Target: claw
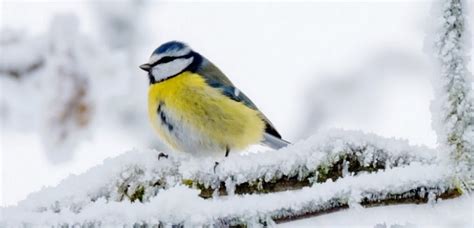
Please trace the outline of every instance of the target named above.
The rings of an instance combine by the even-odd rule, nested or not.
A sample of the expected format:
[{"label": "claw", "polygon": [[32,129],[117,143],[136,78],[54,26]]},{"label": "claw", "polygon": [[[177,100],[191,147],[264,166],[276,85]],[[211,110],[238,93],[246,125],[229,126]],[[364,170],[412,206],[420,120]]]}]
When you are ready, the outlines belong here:
[{"label": "claw", "polygon": [[[226,147],[225,156],[226,157],[228,157],[230,151],[229,147]],[[219,164],[220,163],[216,161],[214,167],[214,173],[216,173],[216,169]]]},{"label": "claw", "polygon": [[163,157],[167,159],[168,157],[168,155],[161,152],[160,152],[158,156],[158,160],[159,160]]},{"label": "claw", "polygon": [[214,171],[214,173],[216,173],[216,169],[219,164],[220,163],[216,161],[213,169]]}]

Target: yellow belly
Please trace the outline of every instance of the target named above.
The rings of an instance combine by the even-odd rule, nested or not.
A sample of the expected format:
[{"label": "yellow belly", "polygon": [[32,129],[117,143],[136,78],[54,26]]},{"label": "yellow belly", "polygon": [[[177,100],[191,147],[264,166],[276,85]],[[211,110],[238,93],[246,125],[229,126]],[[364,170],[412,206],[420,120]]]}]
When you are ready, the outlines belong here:
[{"label": "yellow belly", "polygon": [[[203,78],[193,73],[185,72],[175,77],[167,80],[150,86],[149,91],[149,116],[154,126],[164,141],[165,141],[177,150],[199,154],[209,151],[224,153],[226,148],[233,150],[239,150],[243,149],[249,145],[261,142],[265,125],[258,111],[250,108],[221,94],[218,90],[206,84]],[[157,113],[157,109],[161,103],[166,112],[166,119],[161,118]],[[171,123],[171,127],[163,123],[163,120]]]}]

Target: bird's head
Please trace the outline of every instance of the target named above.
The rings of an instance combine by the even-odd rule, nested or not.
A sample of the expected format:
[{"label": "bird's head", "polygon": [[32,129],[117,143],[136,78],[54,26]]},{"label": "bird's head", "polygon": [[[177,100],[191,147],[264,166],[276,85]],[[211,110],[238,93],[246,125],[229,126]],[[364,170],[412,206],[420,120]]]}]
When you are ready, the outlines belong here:
[{"label": "bird's head", "polygon": [[176,41],[171,41],[163,44],[154,50],[148,62],[139,66],[141,69],[148,72],[149,79],[151,84],[157,83],[163,81],[179,74],[184,71],[188,70],[196,61],[195,60],[200,56],[192,50],[189,46],[182,42]]}]

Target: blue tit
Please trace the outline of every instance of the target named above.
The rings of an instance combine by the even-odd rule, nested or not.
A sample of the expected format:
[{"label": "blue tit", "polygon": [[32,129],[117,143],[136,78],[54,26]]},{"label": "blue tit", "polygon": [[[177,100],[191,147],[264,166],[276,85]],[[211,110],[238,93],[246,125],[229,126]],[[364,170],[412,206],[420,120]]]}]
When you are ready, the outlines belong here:
[{"label": "blue tit", "polygon": [[289,143],[283,139],[269,120],[244,93],[234,86],[232,82],[210,61],[184,43],[176,41],[170,41],[159,46],[152,54],[148,62],[139,67],[147,72],[149,80],[148,105],[149,117],[153,126],[163,140],[176,150],[185,152],[200,156],[214,155],[219,154],[227,156],[230,151],[240,151],[253,144],[261,143],[275,149],[286,147]]}]

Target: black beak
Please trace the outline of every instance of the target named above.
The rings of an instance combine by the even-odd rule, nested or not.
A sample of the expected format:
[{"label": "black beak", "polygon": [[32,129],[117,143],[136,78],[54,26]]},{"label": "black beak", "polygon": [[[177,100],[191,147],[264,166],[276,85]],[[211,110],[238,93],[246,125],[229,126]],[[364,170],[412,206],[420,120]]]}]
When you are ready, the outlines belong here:
[{"label": "black beak", "polygon": [[143,70],[148,72],[151,68],[151,65],[147,63],[143,64],[138,67],[141,68]]}]

